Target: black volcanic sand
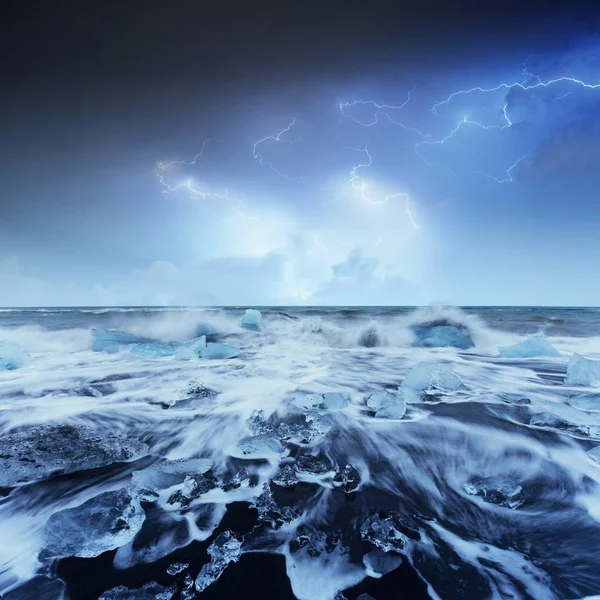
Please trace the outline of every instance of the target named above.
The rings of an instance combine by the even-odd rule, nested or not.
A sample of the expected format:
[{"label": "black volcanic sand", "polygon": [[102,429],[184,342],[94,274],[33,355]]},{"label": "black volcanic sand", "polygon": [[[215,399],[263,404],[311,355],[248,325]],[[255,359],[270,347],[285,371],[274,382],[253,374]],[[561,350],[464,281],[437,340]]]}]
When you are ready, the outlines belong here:
[{"label": "black volcanic sand", "polygon": [[[121,585],[131,588],[138,588],[151,581],[167,586],[176,581],[180,589],[187,572],[195,579],[201,568],[210,558],[206,550],[215,537],[223,531],[230,530],[242,535],[249,533],[258,522],[257,511],[244,502],[228,504],[226,514],[211,538],[203,542],[194,542],[153,563],[137,565],[125,570],[115,569],[112,564],[116,550],[104,553],[96,558],[88,559],[74,557],[62,559],[58,565],[57,575],[66,582],[68,597],[72,600],[96,600],[106,590]],[[259,553],[242,554],[239,561],[228,566],[219,579],[196,597],[206,600],[256,600],[295,600],[285,568],[285,560],[282,555]],[[354,600],[366,592],[378,600],[401,596],[413,600],[429,599],[425,585],[405,559],[400,567],[380,579],[367,578],[355,587],[345,591],[344,596],[349,600]],[[26,585],[7,594],[4,600],[55,600],[55,595],[34,585]],[[177,576],[170,576],[167,572],[168,566],[177,561],[190,564],[190,568]],[[373,548],[369,543],[362,543],[365,554]],[[178,591],[173,600],[179,600]]]}]

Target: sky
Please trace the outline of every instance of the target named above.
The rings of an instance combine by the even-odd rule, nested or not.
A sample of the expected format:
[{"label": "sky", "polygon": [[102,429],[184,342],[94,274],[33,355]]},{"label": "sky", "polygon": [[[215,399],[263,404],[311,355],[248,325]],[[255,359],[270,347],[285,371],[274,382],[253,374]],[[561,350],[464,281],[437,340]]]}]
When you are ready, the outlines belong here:
[{"label": "sky", "polygon": [[60,2],[11,2],[0,32],[0,145],[0,306],[199,305],[422,305],[440,301],[460,305],[599,305],[600,290],[600,14],[584,2],[371,2],[235,3],[105,1],[94,6],[64,0]]}]

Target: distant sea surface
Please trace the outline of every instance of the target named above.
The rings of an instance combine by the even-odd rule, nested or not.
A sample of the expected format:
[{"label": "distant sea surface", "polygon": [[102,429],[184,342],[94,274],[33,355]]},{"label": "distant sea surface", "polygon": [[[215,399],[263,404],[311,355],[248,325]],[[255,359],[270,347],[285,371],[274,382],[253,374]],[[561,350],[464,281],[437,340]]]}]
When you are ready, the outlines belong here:
[{"label": "distant sea surface", "polygon": [[600,595],[600,363],[600,308],[464,307],[288,307],[222,308],[154,307],[0,309],[0,597],[9,600],[189,600],[196,598],[283,600],[483,599],[583,599]]}]

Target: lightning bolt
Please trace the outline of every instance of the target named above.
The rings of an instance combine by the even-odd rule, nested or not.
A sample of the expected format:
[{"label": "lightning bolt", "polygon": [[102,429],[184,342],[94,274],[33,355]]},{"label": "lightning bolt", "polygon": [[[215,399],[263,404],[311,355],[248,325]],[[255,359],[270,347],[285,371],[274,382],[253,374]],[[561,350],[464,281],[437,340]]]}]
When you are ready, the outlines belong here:
[{"label": "lightning bolt", "polygon": [[224,200],[230,200],[231,198],[227,189],[223,193],[211,192],[206,192],[195,187],[193,180],[189,178],[174,185],[169,184],[166,180],[164,174],[168,169],[174,165],[184,165],[189,166],[196,165],[199,158],[203,156],[207,146],[210,142],[225,143],[224,141],[213,138],[209,138],[203,142],[200,152],[189,161],[181,160],[175,160],[167,162],[156,162],[157,173],[157,177],[163,189],[163,193],[169,195],[183,189],[189,190],[191,199],[201,199],[214,198]]},{"label": "lightning bolt", "polygon": [[353,188],[359,191],[363,200],[372,205],[378,205],[385,204],[395,198],[405,198],[405,209],[411,225],[417,231],[419,228],[414,219],[410,205],[410,198],[408,194],[402,193],[389,194],[379,199],[375,199],[367,195],[367,184],[361,176],[356,172],[360,169],[368,168],[372,165],[373,159],[366,145],[363,149],[359,148],[347,147],[347,149],[358,152],[364,152],[369,162],[356,164],[351,170],[348,182]]},{"label": "lightning bolt", "polygon": [[[364,127],[371,127],[377,125],[380,121],[380,117],[385,117],[391,123],[399,126],[407,131],[416,133],[423,138],[431,137],[418,129],[413,127],[407,126],[404,122],[395,120],[389,115],[388,110],[399,110],[405,107],[410,101],[413,93],[416,88],[414,86],[408,91],[406,100],[402,103],[398,105],[390,105],[383,103],[379,103],[372,100],[356,100],[339,102],[339,109],[342,116]],[[375,110],[374,117],[371,121],[365,122],[360,120],[348,113],[346,109],[351,108],[356,106],[372,106]]]},{"label": "lightning bolt", "polygon": [[275,135],[268,135],[256,141],[253,146],[253,156],[255,160],[258,160],[259,164],[267,166],[279,176],[289,181],[300,180],[304,178],[300,176],[291,177],[285,174],[275,167],[272,161],[265,161],[263,155],[258,150],[259,145],[267,141],[272,141],[280,143],[294,143],[303,137],[303,133],[299,137],[293,140],[282,140],[281,137],[288,133],[298,121],[296,118],[292,117],[288,126]]},{"label": "lightning bolt", "polygon": [[572,76],[564,76],[546,81],[542,81],[539,77],[533,75],[527,72],[527,76],[539,79],[535,83],[527,84],[519,82],[508,83],[503,82],[493,87],[486,88],[479,86],[457,91],[452,93],[444,100],[435,103],[431,111],[435,114],[439,107],[449,103],[455,98],[462,95],[467,95],[475,92],[490,93],[502,90],[510,90],[516,88],[526,91],[542,88],[547,88],[562,82],[567,82],[575,84],[586,89],[596,89],[600,88],[600,83],[596,84],[587,83],[582,80]]}]

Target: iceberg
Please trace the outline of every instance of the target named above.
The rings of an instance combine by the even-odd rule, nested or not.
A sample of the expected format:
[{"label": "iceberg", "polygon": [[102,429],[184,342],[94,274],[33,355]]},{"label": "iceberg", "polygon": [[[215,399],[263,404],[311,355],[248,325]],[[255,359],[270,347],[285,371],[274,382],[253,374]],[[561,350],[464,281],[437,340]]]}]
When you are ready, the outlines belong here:
[{"label": "iceberg", "polygon": [[589,359],[575,352],[569,361],[567,368],[567,372],[564,383],[570,385],[595,386],[600,386],[600,360],[595,360]]},{"label": "iceberg", "polygon": [[402,558],[398,556],[379,550],[374,550],[363,556],[363,563],[367,570],[370,577],[379,578],[399,567],[402,563]]},{"label": "iceberg", "polygon": [[587,392],[589,393],[582,393],[571,396],[568,399],[568,403],[575,408],[589,412],[600,412],[600,393]]},{"label": "iceberg", "polygon": [[560,353],[547,341],[543,335],[534,335],[514,345],[499,347],[499,355],[505,358],[523,358],[560,356]]},{"label": "iceberg", "polygon": [[373,392],[367,399],[367,406],[375,411],[375,416],[381,418],[401,419],[406,414],[406,402],[402,392],[393,393],[385,390]]},{"label": "iceberg", "polygon": [[253,309],[247,309],[245,314],[241,322],[241,326],[247,330],[256,331],[260,331],[261,327],[261,315],[260,311]]},{"label": "iceberg", "polygon": [[0,340],[0,371],[17,369],[25,366],[30,363],[30,358],[29,354],[22,350],[19,344],[15,342],[7,340]]},{"label": "iceberg", "polygon": [[210,562],[203,566],[195,582],[195,587],[197,592],[201,593],[210,585],[217,580],[228,565],[232,562],[237,562],[241,555],[241,541],[230,531],[225,531],[216,537],[212,544],[208,547],[207,551],[211,558]]},{"label": "iceberg", "polygon": [[425,361],[419,363],[412,368],[402,382],[401,387],[405,400],[410,403],[420,402],[421,398],[421,392],[439,390],[448,392],[458,390],[462,384],[461,379],[452,371],[443,367],[437,363]]},{"label": "iceberg", "polygon": [[129,462],[146,454],[148,447],[145,443],[119,434],[108,435],[99,433],[88,427],[63,424],[33,426],[21,432],[0,437],[0,487],[12,487],[45,479],[57,475],[108,466],[114,463]]},{"label": "iceberg", "polygon": [[139,498],[130,494],[125,488],[117,491],[105,492],[74,508],[65,509],[50,516],[46,524],[44,535],[47,550],[55,557],[70,557],[93,558],[109,550],[115,549],[131,541],[140,530],[145,519],[145,513],[140,504]]},{"label": "iceberg", "polygon": [[121,585],[106,591],[100,596],[98,600],[171,600],[174,596],[178,587],[174,584],[169,587],[162,586],[155,582],[150,582],[140,588],[135,589],[131,589]]},{"label": "iceberg", "polygon": [[469,334],[467,327],[444,320],[439,320],[410,327],[416,339],[413,345],[421,347],[455,347],[461,349],[468,349],[475,346]]}]

